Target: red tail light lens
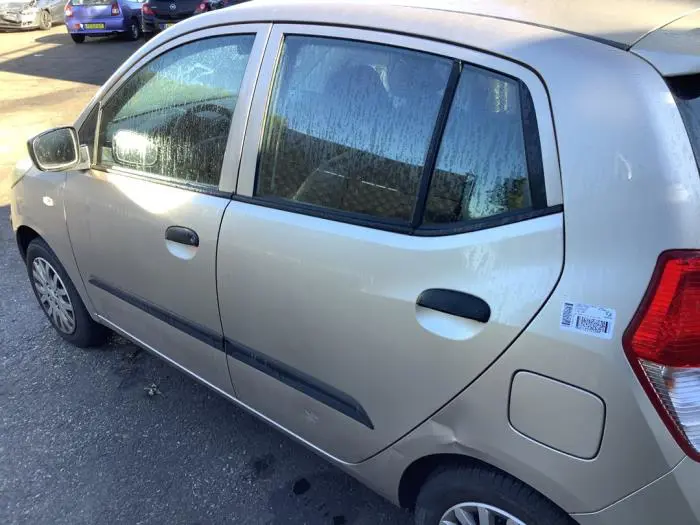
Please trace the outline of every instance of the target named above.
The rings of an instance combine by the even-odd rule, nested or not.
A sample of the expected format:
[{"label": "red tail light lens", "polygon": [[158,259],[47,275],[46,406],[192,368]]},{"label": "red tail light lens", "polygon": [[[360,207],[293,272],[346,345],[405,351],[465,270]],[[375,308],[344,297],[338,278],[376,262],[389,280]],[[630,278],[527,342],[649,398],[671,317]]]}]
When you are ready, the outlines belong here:
[{"label": "red tail light lens", "polygon": [[199,14],[207,11],[208,5],[206,2],[201,2],[195,10],[194,12],[195,14]]},{"label": "red tail light lens", "polygon": [[700,462],[700,251],[678,251],[665,252],[660,256],[650,285],[639,309],[624,335],[623,344],[628,358],[634,370],[665,423],[688,455]]},{"label": "red tail light lens", "polygon": [[64,9],[64,13],[66,18],[69,18],[73,16],[73,9],[70,1],[65,5]]},{"label": "red tail light lens", "polygon": [[120,15],[120,11],[119,4],[115,2],[111,4],[111,14],[112,16],[116,16]]},{"label": "red tail light lens", "polygon": [[143,4],[142,7],[142,14],[149,16],[153,16],[155,14],[150,5],[148,4]]}]

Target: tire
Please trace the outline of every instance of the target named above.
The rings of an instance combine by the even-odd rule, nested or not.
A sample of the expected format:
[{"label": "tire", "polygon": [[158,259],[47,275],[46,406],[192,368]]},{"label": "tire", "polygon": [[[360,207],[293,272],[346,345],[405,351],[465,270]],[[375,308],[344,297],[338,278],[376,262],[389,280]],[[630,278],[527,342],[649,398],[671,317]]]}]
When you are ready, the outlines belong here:
[{"label": "tire", "polygon": [[125,34],[125,38],[130,41],[138,41],[141,37],[141,29],[140,25],[136,19],[132,19],[129,28]]},{"label": "tire", "polygon": [[151,40],[155,35],[155,33],[151,32],[143,32],[143,36],[145,41],[147,42]]},{"label": "tire", "polygon": [[[31,241],[27,249],[26,263],[28,275],[37,301],[47,317],[60,336],[75,346],[82,348],[101,345],[105,342],[109,334],[109,329],[97,323],[91,318],[73,284],[60,262],[48,245],[41,239],[37,238]],[[67,315],[49,313],[57,309],[52,307],[60,302],[63,306],[59,310]],[[65,307],[66,303],[71,308]]]},{"label": "tire", "polygon": [[543,496],[523,483],[500,471],[483,466],[446,467],[439,468],[430,476],[421,489],[416,502],[415,525],[440,525],[445,523],[459,525],[468,525],[468,520],[459,521],[454,514],[444,515],[450,510],[461,504],[472,503],[477,505],[463,507],[476,525],[492,521],[478,520],[478,505],[482,512],[497,516],[496,523],[535,525],[575,525],[570,517]]},{"label": "tire", "polygon": [[84,42],[86,38],[85,35],[79,34],[70,34],[71,38],[76,44],[80,44]]},{"label": "tire", "polygon": [[42,11],[39,16],[39,29],[45,31],[51,29],[52,25],[52,19],[51,15],[49,11]]}]

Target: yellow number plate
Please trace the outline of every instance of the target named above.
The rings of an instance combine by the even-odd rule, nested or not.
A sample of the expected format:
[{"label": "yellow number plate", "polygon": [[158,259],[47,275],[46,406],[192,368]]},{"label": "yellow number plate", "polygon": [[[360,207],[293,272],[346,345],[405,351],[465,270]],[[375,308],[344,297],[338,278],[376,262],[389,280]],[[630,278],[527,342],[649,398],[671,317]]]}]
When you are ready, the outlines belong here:
[{"label": "yellow number plate", "polygon": [[103,29],[105,28],[105,24],[101,23],[88,23],[84,24],[84,26],[85,29]]}]

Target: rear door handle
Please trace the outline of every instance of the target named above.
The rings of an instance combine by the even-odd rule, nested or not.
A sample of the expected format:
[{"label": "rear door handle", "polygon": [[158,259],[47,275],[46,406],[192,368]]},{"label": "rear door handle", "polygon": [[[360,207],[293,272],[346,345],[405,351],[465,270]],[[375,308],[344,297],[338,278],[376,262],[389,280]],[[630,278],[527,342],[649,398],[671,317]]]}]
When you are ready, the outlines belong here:
[{"label": "rear door handle", "polygon": [[428,289],[421,293],[417,300],[417,305],[426,308],[438,311],[455,316],[470,319],[478,322],[485,323],[489,321],[491,313],[490,307],[487,302],[480,298],[468,293],[453,290],[437,289]]},{"label": "rear door handle", "polygon": [[185,245],[197,247],[199,246],[199,238],[197,233],[192,229],[180,226],[171,226],[166,229],[165,236],[166,240]]}]

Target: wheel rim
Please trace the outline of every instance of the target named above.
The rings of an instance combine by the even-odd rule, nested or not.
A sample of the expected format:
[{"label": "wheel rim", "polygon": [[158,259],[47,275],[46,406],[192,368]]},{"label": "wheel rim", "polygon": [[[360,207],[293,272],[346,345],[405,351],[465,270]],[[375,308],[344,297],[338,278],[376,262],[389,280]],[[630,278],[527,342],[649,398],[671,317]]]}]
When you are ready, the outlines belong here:
[{"label": "wheel rim", "polygon": [[440,525],[525,525],[525,523],[517,518],[502,510],[492,506],[484,504],[471,502],[456,505],[448,510],[443,516],[440,521]]},{"label": "wheel rim", "polygon": [[134,23],[132,23],[131,28],[131,35],[133,39],[138,39],[139,35],[139,31],[138,26]]},{"label": "wheel rim", "polygon": [[42,22],[44,27],[48,26],[48,25],[50,22],[50,16],[48,12],[44,11],[43,11],[41,17],[42,15]]},{"label": "wheel rim", "polygon": [[43,258],[37,256],[32,263],[32,280],[40,303],[49,318],[57,329],[66,334],[72,334],[75,330],[75,315],[71,300],[63,281],[51,264]]}]

